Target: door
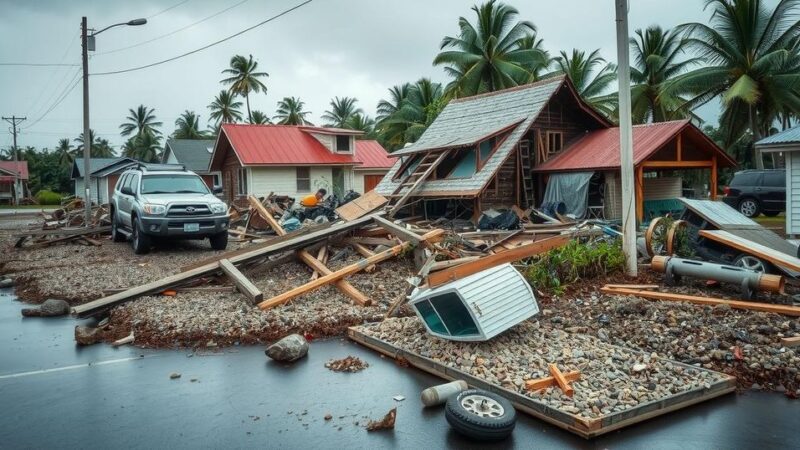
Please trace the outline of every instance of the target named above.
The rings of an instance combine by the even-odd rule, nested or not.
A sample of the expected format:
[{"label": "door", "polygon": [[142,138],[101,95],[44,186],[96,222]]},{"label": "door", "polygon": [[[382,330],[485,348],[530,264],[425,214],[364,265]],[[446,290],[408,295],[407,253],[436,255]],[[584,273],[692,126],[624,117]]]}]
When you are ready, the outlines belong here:
[{"label": "door", "polygon": [[335,194],[341,199],[344,194],[344,173],[343,169],[339,168],[332,168],[332,189]]},{"label": "door", "polygon": [[364,175],[364,194],[374,189],[380,182],[383,178],[383,175]]},{"label": "door", "polygon": [[786,202],[786,182],[785,177],[787,173],[783,170],[777,170],[773,171],[768,171],[764,173],[761,191],[761,196],[763,203],[763,210],[768,211],[784,211]]},{"label": "door", "polygon": [[120,193],[118,206],[120,222],[126,226],[132,227],[131,213],[135,199],[135,195],[138,189],[139,181],[139,174],[132,174],[126,179],[124,186],[129,187],[133,193],[133,195],[128,195]]}]

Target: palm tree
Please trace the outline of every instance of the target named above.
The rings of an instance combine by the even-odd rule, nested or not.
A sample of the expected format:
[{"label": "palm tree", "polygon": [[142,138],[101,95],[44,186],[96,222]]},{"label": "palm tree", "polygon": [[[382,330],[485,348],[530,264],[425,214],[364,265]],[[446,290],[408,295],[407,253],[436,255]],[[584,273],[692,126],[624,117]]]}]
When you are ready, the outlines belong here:
[{"label": "palm tree", "polygon": [[390,89],[391,101],[383,100],[379,103],[379,111],[380,105],[384,105],[384,111],[388,111],[388,106],[392,106],[396,110],[383,118],[377,124],[377,132],[383,145],[392,150],[400,148],[406,143],[415,142],[438,115],[447,102],[442,86],[438,83],[434,83],[429,79],[423,78],[412,84],[408,84],[407,92],[396,109],[392,103],[396,102],[397,87]]},{"label": "palm tree", "polygon": [[377,120],[380,122],[398,112],[401,108],[404,102],[408,97],[411,84],[409,83],[404,83],[404,84],[393,87],[389,89],[390,98],[389,100],[381,99],[377,106]]},{"label": "palm tree", "polygon": [[304,102],[295,97],[285,97],[278,102],[277,114],[273,118],[277,120],[277,123],[285,125],[312,125],[312,123],[305,117],[311,113],[304,110]]},{"label": "palm tree", "polygon": [[357,130],[364,132],[364,135],[358,137],[362,139],[375,139],[375,120],[363,113],[359,112],[359,113],[354,114],[348,119],[346,128]]},{"label": "palm tree", "polygon": [[129,114],[126,118],[127,122],[120,125],[121,133],[122,136],[128,136],[134,133],[137,135],[149,134],[158,135],[162,133],[155,127],[160,127],[163,123],[157,121],[154,113],[154,109],[148,109],[145,105],[140,105],[135,109],[129,109]]},{"label": "palm tree", "polygon": [[185,110],[175,122],[176,128],[172,135],[175,139],[206,139],[207,135],[199,129],[200,123],[200,116],[193,111]]},{"label": "palm tree", "polygon": [[516,8],[490,0],[479,6],[475,5],[471,9],[478,15],[475,26],[463,17],[459,17],[459,34],[455,37],[445,37],[440,44],[441,51],[433,61],[433,65],[445,65],[445,71],[454,78],[447,91],[455,97],[467,96],[515,86],[528,81],[531,77],[530,67],[533,61],[546,65],[547,57],[541,49],[520,47],[520,39],[535,33],[537,28],[529,21],[515,21],[518,14]]},{"label": "palm tree", "polygon": [[145,162],[154,162],[159,160],[160,146],[160,137],[149,134],[145,134],[143,135],[138,135],[131,138],[123,145],[122,152],[123,156],[139,160]]},{"label": "palm tree", "polygon": [[353,115],[363,113],[362,109],[356,106],[357,99],[353,97],[335,97],[330,103],[331,109],[325,111],[321,118],[326,121],[326,126],[341,128],[346,128]]},{"label": "palm tree", "polygon": [[[712,7],[710,23],[690,23],[679,26],[679,30],[688,33],[687,47],[705,60],[706,65],[676,77],[666,88],[667,92],[688,90],[695,94],[694,101],[701,104],[719,96],[725,108],[719,122],[726,133],[725,145],[731,145],[749,128],[754,143],[781,113],[800,114],[800,58],[798,51],[800,22],[797,18],[800,0],[782,0],[771,10],[760,0],[707,0],[706,7]],[[763,168],[763,160],[751,144],[756,168]]]},{"label": "palm tree", "polygon": [[235,100],[235,97],[229,91],[221,90],[217,97],[214,100],[208,107],[211,111],[210,118],[218,122],[227,123],[231,123],[239,121],[242,119],[242,115],[239,109],[243,103]]},{"label": "palm tree", "polygon": [[271,122],[268,116],[264,112],[255,109],[252,113],[250,121],[251,124],[259,124],[261,125],[266,124],[270,124]]},{"label": "palm tree", "polygon": [[[114,150],[107,139],[98,139],[96,146],[92,148],[92,157],[103,158],[110,158],[115,156]],[[146,134],[144,136],[150,136],[152,135]]]},{"label": "palm tree", "polygon": [[608,94],[609,90],[617,80],[615,65],[606,62],[599,54],[599,49],[593,51],[587,56],[585,51],[574,49],[570,55],[563,51],[554,59],[558,68],[557,72],[567,75],[572,81],[582,98],[596,109],[610,117],[613,113],[614,109],[617,105],[616,94]]},{"label": "palm tree", "polygon": [[678,34],[670,30],[664,31],[658,26],[650,26],[643,32],[640,28],[635,31],[635,37],[630,39],[632,63],[630,70],[632,84],[631,89],[632,115],[634,123],[659,122],[690,117],[692,105],[687,99],[675,92],[664,92],[664,86],[672,78],[684,72],[689,67],[699,62],[699,58],[677,59],[683,52],[686,40],[681,38]]},{"label": "palm tree", "polygon": [[64,138],[59,140],[59,143],[55,150],[59,157],[59,165],[63,167],[69,166],[73,161],[72,147],[69,138]]},{"label": "palm tree", "polygon": [[528,79],[519,80],[521,84],[537,81],[543,77],[553,61],[548,51],[544,49],[543,43],[543,39],[537,38],[537,34],[534,32],[525,35],[517,41],[517,47],[521,50],[534,50],[541,53],[537,58],[531,58],[522,63],[529,73]]},{"label": "palm tree", "polygon": [[227,74],[231,76],[220,81],[222,83],[231,85],[229,89],[231,93],[245,96],[249,121],[252,123],[252,116],[250,108],[249,97],[249,92],[267,92],[267,88],[265,84],[258,79],[262,77],[269,77],[268,73],[256,71],[258,64],[250,54],[248,59],[241,55],[236,55],[230,59],[230,68],[222,71],[223,74]]}]

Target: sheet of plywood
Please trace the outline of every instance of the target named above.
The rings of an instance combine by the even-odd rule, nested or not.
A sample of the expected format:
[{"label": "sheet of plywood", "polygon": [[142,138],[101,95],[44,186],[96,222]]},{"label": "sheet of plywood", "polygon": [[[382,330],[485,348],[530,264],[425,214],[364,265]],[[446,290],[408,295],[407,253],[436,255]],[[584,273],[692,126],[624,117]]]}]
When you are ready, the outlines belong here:
[{"label": "sheet of plywood", "polygon": [[387,203],[387,199],[373,190],[368,192],[352,201],[346,204],[341,206],[335,210],[339,217],[347,221],[353,220],[371,212]]}]

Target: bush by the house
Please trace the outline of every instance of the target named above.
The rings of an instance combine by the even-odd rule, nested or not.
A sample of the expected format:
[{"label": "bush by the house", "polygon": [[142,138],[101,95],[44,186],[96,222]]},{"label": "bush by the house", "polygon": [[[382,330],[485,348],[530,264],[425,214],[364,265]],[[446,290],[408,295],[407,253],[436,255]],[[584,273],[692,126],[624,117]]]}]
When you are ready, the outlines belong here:
[{"label": "bush by the house", "polygon": [[41,190],[36,194],[36,198],[37,202],[41,205],[60,205],[63,195],[49,190]]}]

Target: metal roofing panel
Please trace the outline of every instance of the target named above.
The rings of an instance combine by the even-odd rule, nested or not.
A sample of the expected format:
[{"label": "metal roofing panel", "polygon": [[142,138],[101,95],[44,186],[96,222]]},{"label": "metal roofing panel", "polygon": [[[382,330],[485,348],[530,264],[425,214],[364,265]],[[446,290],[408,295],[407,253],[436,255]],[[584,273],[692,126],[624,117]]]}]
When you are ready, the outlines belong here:
[{"label": "metal roofing panel", "polygon": [[800,143],[800,125],[792,128],[785,130],[768,137],[762,139],[756,142],[756,147],[765,146],[781,145],[783,144]]},{"label": "metal roofing panel", "polygon": [[712,224],[719,228],[739,228],[743,227],[750,228],[763,228],[760,224],[742,214],[735,209],[723,202],[719,201],[680,198],[679,200],[688,208]]},{"label": "metal roofing panel", "polygon": [[29,178],[29,173],[27,161],[0,161],[0,169],[3,169],[5,171],[17,174],[21,179],[26,180]]},{"label": "metal roofing panel", "polygon": [[382,145],[375,140],[356,140],[356,148],[355,159],[362,163],[357,169],[389,169],[394,165],[395,160],[389,157],[389,153],[384,149]]},{"label": "metal roofing panel", "polygon": [[168,147],[179,163],[183,164],[188,169],[195,172],[207,172],[209,168],[211,153],[215,144],[214,140],[169,139],[167,139],[164,147]]},{"label": "metal roofing panel", "polygon": [[327,149],[322,143],[298,126],[280,125],[268,125],[234,124],[227,123],[221,125],[221,131],[228,139],[240,161],[244,165],[358,165],[362,164],[349,154],[334,153]]}]

